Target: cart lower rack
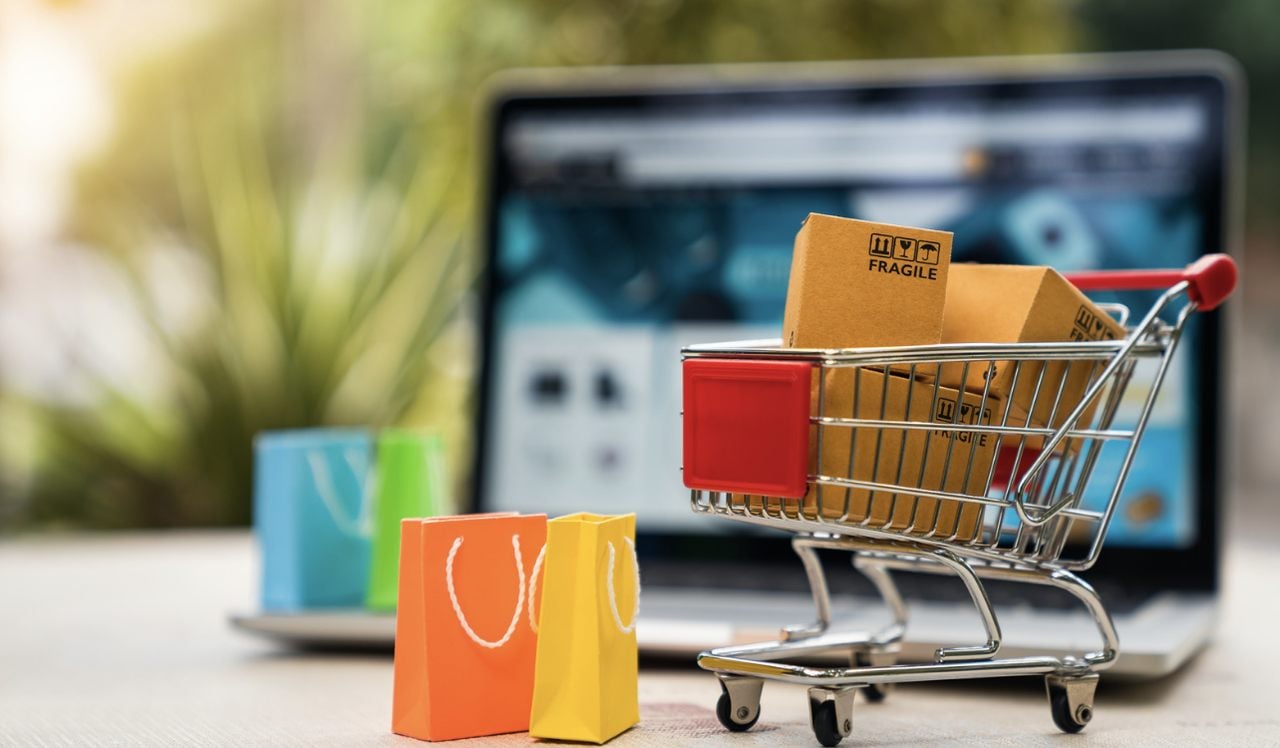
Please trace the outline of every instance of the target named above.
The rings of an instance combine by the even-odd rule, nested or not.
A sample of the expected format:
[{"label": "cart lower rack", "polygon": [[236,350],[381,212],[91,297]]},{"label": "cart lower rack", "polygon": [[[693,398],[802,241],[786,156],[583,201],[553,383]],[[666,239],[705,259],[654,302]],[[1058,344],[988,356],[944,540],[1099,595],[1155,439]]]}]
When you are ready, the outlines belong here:
[{"label": "cart lower rack", "polygon": [[[1077,732],[1091,721],[1098,673],[1113,664],[1120,646],[1110,615],[1094,589],[1078,575],[1096,562],[1136,450],[1183,329],[1193,312],[1217,307],[1235,288],[1236,265],[1225,255],[1209,255],[1182,271],[1106,272],[1069,276],[1083,290],[1161,289],[1165,291],[1124,339],[1055,343],[979,344],[832,350],[783,348],[775,341],[692,346],[684,349],[684,476],[694,511],[794,533],[793,546],[805,568],[816,608],[816,622],[785,629],[778,640],[715,649],[699,655],[698,665],[717,674],[722,687],[716,715],[729,731],[748,731],[758,720],[764,680],[808,685],[812,727],[820,744],[834,746],[851,733],[854,695],[862,690],[869,701],[883,701],[893,683],[1044,674],[1054,723],[1065,732]],[[1090,612],[1101,647],[1075,656],[1000,658],[1002,630],[983,583],[988,578],[1054,586],[1071,594]],[[909,618],[892,576],[899,572],[951,574],[962,580],[985,627],[986,641],[939,648],[932,663],[897,663]],[[859,635],[831,630],[831,604],[818,550],[846,551],[881,594],[893,618],[878,632]],[[847,653],[850,667],[829,668],[801,665],[807,655]],[[996,372],[1007,372],[1023,406],[990,390]],[[1090,480],[1110,488],[1106,503],[1088,508],[1081,503]],[[945,387],[940,381],[971,382],[980,371],[981,392]],[[1115,418],[1123,400],[1138,413],[1121,428]],[[1113,304],[1105,309],[1125,325],[1128,310]]]}]

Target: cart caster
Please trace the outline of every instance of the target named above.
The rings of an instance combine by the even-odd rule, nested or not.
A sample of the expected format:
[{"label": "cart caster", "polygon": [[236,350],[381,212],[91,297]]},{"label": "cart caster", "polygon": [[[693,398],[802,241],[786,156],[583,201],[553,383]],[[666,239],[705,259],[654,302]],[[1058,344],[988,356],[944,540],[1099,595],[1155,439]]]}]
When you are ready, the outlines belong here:
[{"label": "cart caster", "polygon": [[851,719],[855,693],[858,689],[854,687],[834,688],[813,687],[808,690],[811,715],[811,722],[815,737],[820,744],[829,748],[837,745],[851,733],[852,725]]},{"label": "cart caster", "polygon": [[1046,685],[1053,719],[1058,728],[1067,733],[1078,733],[1091,721],[1093,714],[1093,700],[1099,677],[1095,672],[1081,676],[1070,676],[1050,675],[1046,676]]},{"label": "cart caster", "polygon": [[[853,652],[852,663],[854,667],[886,667],[895,665],[897,661],[897,651],[867,651],[862,650]],[[879,703],[884,701],[893,688],[893,684],[887,683],[867,684],[862,690],[869,703]]]},{"label": "cart caster", "polygon": [[760,698],[764,681],[757,679],[735,676],[719,676],[722,692],[717,702],[716,713],[719,720],[726,729],[733,732],[743,732],[751,729],[757,722],[760,712]]}]

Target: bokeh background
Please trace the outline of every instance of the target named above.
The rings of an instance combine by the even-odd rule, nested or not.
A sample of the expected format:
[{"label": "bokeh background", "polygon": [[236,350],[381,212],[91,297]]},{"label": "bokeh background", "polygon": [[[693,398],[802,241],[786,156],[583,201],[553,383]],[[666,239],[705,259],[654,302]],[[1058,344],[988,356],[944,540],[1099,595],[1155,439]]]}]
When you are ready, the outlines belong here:
[{"label": "bokeh background", "polygon": [[1280,6],[1267,0],[990,1],[906,0],[810,0],[806,2],[679,0],[168,0],[0,0],[0,529],[238,525],[249,522],[253,434],[265,429],[327,424],[400,425],[438,430],[447,440],[457,482],[465,481],[474,351],[475,208],[481,142],[479,90],[494,71],[524,66],[826,61],[1185,48],[1219,48],[1239,60],[1250,81],[1244,301],[1236,309],[1242,335],[1232,355],[1237,422],[1232,449],[1240,495],[1266,500],[1280,476],[1276,450],[1280,403],[1272,384],[1280,373],[1280,296],[1268,290],[1280,277],[1273,201],[1280,192],[1280,101],[1268,94],[1280,86]]}]

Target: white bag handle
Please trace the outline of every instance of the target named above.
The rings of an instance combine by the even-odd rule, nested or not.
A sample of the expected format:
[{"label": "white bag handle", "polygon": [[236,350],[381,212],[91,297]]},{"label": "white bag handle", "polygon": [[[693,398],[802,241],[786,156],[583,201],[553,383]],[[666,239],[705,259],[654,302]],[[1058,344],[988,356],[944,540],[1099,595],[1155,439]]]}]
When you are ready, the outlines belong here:
[{"label": "white bag handle", "polygon": [[526,595],[526,578],[521,555],[518,534],[512,534],[512,543],[519,583],[519,590],[516,606],[510,623],[502,637],[494,641],[486,640],[477,635],[467,620],[460,606],[455,590],[453,575],[453,565],[455,557],[463,542],[461,535],[455,539],[446,560],[446,584],[453,610],[461,627],[470,639],[479,646],[491,649],[501,648],[511,639],[521,615]]},{"label": "white bag handle", "polygon": [[528,607],[528,618],[529,626],[535,634],[539,632],[539,624],[534,615],[534,604],[536,599],[538,580],[544,560],[546,551],[546,546],[545,542],[536,558],[530,580]]},{"label": "white bag handle", "polygon": [[640,601],[640,578],[638,560],[635,548],[634,541],[630,538],[624,538],[631,552],[633,563],[635,596],[635,600],[631,622],[627,625],[623,625],[618,609],[614,581],[614,575],[616,556],[615,546],[612,542],[608,542],[608,570],[606,580],[608,598],[613,619],[619,631],[625,635],[632,633],[635,629],[638,616]]},{"label": "white bag handle", "polygon": [[[635,603],[631,623],[624,626],[618,609],[614,581],[614,571],[616,559],[616,551],[612,542],[608,542],[609,555],[606,585],[612,616],[619,631],[625,635],[634,631],[638,617],[640,598],[640,579],[638,562],[633,541],[629,538],[624,538],[632,554],[635,586]],[[531,577],[529,589],[528,618],[530,627],[536,634],[540,630],[534,615],[534,604],[536,597],[538,578],[545,557],[546,545],[544,544],[536,559]]]},{"label": "white bag handle", "polygon": [[[369,471],[365,473],[366,477],[361,486],[361,503],[356,518],[349,517],[343,509],[337,497],[337,492],[324,455],[320,450],[314,449],[306,451],[306,457],[317,492],[328,513],[336,526],[344,533],[354,537],[367,538],[372,535],[372,494],[375,490],[376,475]],[[357,462],[361,461],[360,450],[347,449],[343,451],[344,459],[354,475],[359,476],[362,472]],[[367,462],[363,467],[368,468]]]}]

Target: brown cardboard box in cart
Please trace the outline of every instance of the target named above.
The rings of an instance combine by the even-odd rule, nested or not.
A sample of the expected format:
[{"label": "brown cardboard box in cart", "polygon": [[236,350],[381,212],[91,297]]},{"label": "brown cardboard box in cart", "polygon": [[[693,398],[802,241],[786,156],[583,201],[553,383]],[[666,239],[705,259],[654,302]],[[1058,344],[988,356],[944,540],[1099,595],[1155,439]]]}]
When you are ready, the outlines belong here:
[{"label": "brown cardboard box in cart", "polygon": [[[991,342],[998,343],[1042,342],[1121,339],[1127,334],[1120,323],[1098,307],[1057,272],[1048,267],[974,264],[960,263],[950,268],[943,320],[943,343]],[[989,392],[1010,402],[1009,425],[1059,428],[1082,398],[1088,386],[1106,362],[1049,363],[1023,363],[1014,389],[1014,363],[998,361],[990,373]],[[966,375],[961,364],[944,365],[938,375],[940,383],[981,393],[988,374],[986,365],[970,365]],[[1077,425],[1083,426],[1090,421],[1099,401],[1095,399]],[[1054,399],[1060,394],[1055,412]]]},{"label": "brown cardboard box in cart", "polygon": [[[821,465],[817,460],[817,439],[810,439],[811,470],[825,476],[954,493],[982,494],[995,457],[995,435],[976,432],[922,429],[822,426]],[[960,425],[990,425],[1004,405],[996,398],[939,386],[929,379],[914,379],[879,367],[872,369],[830,369],[826,374],[823,416]],[[983,510],[979,504],[902,493],[825,485],[811,488],[801,507],[810,515],[820,506],[823,518],[838,519],[848,511],[847,522],[859,522],[870,516],[868,527],[924,533],[965,541],[978,536]]]},{"label": "brown cardboard box in cart", "polygon": [[[784,317],[783,342],[787,347],[834,348],[931,345],[941,342],[942,320],[952,243],[952,233],[810,213],[796,236]],[[823,461],[816,465],[816,439],[811,439],[811,470],[830,476],[958,491],[965,486],[963,470],[950,472],[942,485],[952,434],[920,430],[858,430],[856,440],[849,428],[823,427]],[[827,487],[821,489],[821,511],[826,518],[843,516],[848,498],[848,521],[858,522],[870,516],[872,526],[972,537],[980,515],[980,507],[916,496]],[[932,386],[908,378],[910,366],[896,364],[888,377],[884,370],[863,370],[857,379],[863,391],[858,400],[858,417],[886,418],[929,420]],[[828,370],[824,415],[853,417],[853,369]],[[809,513],[817,511],[817,490],[811,487],[802,507]],[[959,438],[951,458],[970,454],[964,435]],[[952,389],[941,401],[955,404],[958,393]],[[962,404],[971,408],[979,398],[963,397]],[[850,446],[855,446],[852,465],[849,459]]]},{"label": "brown cardboard box in cart", "polygon": [[884,224],[810,213],[796,236],[784,316],[783,341],[787,347],[818,348],[868,347],[936,344],[941,340],[943,308],[951,254],[952,233]]}]

